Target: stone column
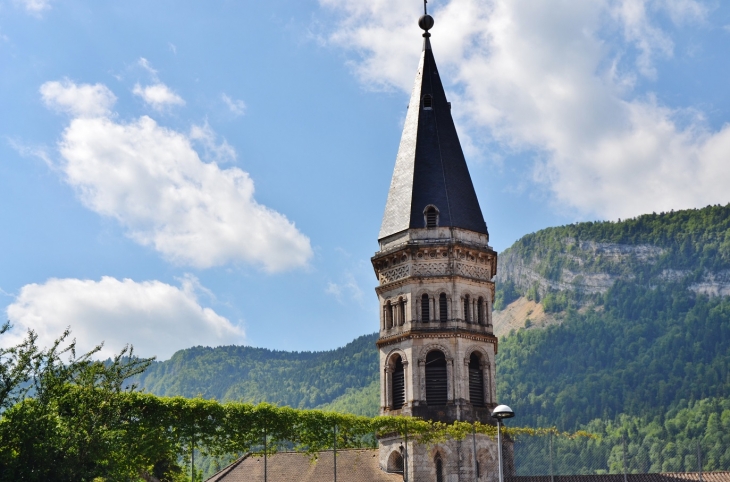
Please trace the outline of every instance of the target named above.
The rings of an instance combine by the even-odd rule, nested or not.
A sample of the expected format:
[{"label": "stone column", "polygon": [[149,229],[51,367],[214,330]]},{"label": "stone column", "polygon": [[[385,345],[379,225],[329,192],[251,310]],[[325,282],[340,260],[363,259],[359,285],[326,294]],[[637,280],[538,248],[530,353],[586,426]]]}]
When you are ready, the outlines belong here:
[{"label": "stone column", "polygon": [[385,368],[385,386],[383,389],[385,396],[385,405],[386,409],[391,409],[393,405],[392,394],[392,380],[393,368],[388,364]]},{"label": "stone column", "polygon": [[417,373],[415,373],[413,377],[414,385],[414,400],[425,401],[424,378],[425,380],[425,359],[418,359],[418,368]]},{"label": "stone column", "polygon": [[455,390],[454,367],[453,358],[446,358],[447,368],[447,401],[453,401],[455,397]]}]

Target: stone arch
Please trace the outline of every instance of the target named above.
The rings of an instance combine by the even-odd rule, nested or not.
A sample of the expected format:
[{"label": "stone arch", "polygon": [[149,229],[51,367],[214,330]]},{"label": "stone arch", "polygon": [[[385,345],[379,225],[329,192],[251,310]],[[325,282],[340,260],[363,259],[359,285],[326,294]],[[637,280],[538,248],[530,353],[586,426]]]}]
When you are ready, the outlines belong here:
[{"label": "stone arch", "polygon": [[425,361],[427,354],[431,351],[435,350],[439,350],[443,352],[447,360],[453,359],[453,355],[451,351],[447,346],[437,343],[429,343],[421,348],[419,355],[419,361]]},{"label": "stone arch", "polygon": [[388,457],[386,471],[389,473],[398,473],[402,474],[404,471],[404,462],[403,457],[398,448],[392,450]]},{"label": "stone arch", "polygon": [[487,482],[496,482],[496,475],[498,472],[498,457],[495,449],[481,448],[477,452],[478,476],[477,480]]},{"label": "stone arch", "polygon": [[385,364],[386,367],[391,366],[394,362],[394,356],[399,355],[403,363],[408,363],[407,358],[405,353],[402,349],[398,348],[394,348],[387,354]]},{"label": "stone arch", "polygon": [[483,347],[479,345],[470,345],[465,351],[465,356],[464,360],[466,365],[469,363],[472,353],[478,353],[483,362],[485,368],[491,365],[489,355],[487,351]]}]

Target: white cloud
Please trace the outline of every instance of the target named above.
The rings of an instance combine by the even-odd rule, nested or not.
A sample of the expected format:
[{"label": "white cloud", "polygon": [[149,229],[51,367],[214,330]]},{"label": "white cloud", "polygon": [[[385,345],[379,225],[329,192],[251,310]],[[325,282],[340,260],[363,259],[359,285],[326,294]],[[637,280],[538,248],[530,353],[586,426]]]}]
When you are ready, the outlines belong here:
[{"label": "white cloud", "polygon": [[[262,267],[268,271],[273,272],[306,265],[312,254],[310,242],[285,216],[256,202],[254,198],[254,184],[247,173],[237,168],[221,169],[215,162],[205,163],[191,145],[191,138],[209,142],[212,131],[199,128],[193,128],[192,137],[161,126],[147,115],[128,123],[117,122],[108,117],[75,117],[64,131],[59,147],[63,160],[58,167],[65,175],[66,181],[75,188],[82,202],[90,209],[102,215],[114,218],[127,229],[128,235],[138,243],[152,247],[173,262],[204,268],[240,261]],[[220,152],[233,151],[223,143]],[[71,85],[72,91],[88,87]]]},{"label": "white cloud", "polygon": [[176,350],[197,345],[215,346],[229,344],[241,344],[244,340],[244,331],[211,309],[200,305],[196,295],[196,279],[189,276],[183,279],[180,288],[157,281],[136,282],[129,279],[118,280],[112,277],[103,277],[100,281],[73,279],[50,279],[42,284],[30,284],[22,287],[17,297],[7,308],[7,315],[14,328],[4,343],[12,344],[22,338],[29,328],[37,332],[40,346],[48,346],[70,325],[79,352],[86,352],[103,341],[104,345],[99,357],[104,358],[115,355],[126,344],[133,344],[137,354],[141,356],[157,356],[161,359],[169,358]]},{"label": "white cloud", "polygon": [[224,140],[218,143],[217,136],[207,122],[203,126],[193,125],[191,128],[189,137],[200,144],[203,148],[205,161],[221,163],[231,162],[236,160],[236,154],[235,149]]},{"label": "white cloud", "polygon": [[148,72],[154,81],[157,82],[159,81],[158,76],[158,71],[152,67],[151,63],[144,57],[140,57],[137,63],[141,68]]},{"label": "white cloud", "polygon": [[224,93],[222,95],[222,99],[231,112],[236,116],[240,116],[244,114],[246,109],[245,103],[241,100],[233,99]]},{"label": "white cloud", "polygon": [[[662,29],[656,19],[659,9],[669,14],[675,28],[689,21],[703,23],[708,10],[701,2],[690,0],[592,0],[588,1],[524,0],[445,0],[435,12],[432,42],[444,78],[450,80],[456,118],[472,139],[496,140],[503,148],[533,151],[537,160],[532,181],[546,186],[560,204],[580,212],[615,218],[650,212],[728,202],[726,187],[730,182],[730,171],[722,161],[730,150],[730,126],[711,132],[701,113],[688,109],[671,109],[650,93],[634,92],[637,77],[657,78],[656,58],[673,56],[674,47],[669,26]],[[363,56],[352,66],[365,85],[410,91],[419,53],[416,7],[401,2],[342,0],[320,0],[321,5],[339,12],[340,19],[329,40]]]},{"label": "white cloud", "polygon": [[340,304],[345,304],[345,297],[362,304],[363,300],[363,292],[352,273],[346,273],[341,283],[328,282],[324,292],[335,297]]},{"label": "white cloud", "polygon": [[97,83],[93,85],[87,84],[78,85],[67,79],[61,81],[52,81],[44,83],[39,90],[45,104],[50,108],[79,117],[96,117],[108,115],[116,100],[116,96],[105,86]]},{"label": "white cloud", "polygon": [[39,14],[44,11],[50,9],[51,5],[51,0],[15,0],[15,3],[20,5],[26,9],[29,12],[33,14]]},{"label": "white cloud", "polygon": [[185,101],[177,94],[164,84],[160,83],[155,84],[143,87],[139,84],[136,84],[132,92],[143,99],[150,106],[157,110],[162,110],[167,107],[176,105],[180,106],[185,105]]}]

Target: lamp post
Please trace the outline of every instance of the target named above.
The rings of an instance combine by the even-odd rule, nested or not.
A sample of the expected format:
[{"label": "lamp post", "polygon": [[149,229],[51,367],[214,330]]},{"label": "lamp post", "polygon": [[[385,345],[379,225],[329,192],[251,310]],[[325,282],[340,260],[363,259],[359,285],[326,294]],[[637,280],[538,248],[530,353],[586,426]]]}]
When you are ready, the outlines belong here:
[{"label": "lamp post", "polygon": [[504,482],[503,469],[502,444],[501,427],[504,419],[515,417],[514,411],[508,406],[504,405],[498,405],[493,411],[491,416],[497,419],[498,431],[498,453],[499,475],[499,482]]}]

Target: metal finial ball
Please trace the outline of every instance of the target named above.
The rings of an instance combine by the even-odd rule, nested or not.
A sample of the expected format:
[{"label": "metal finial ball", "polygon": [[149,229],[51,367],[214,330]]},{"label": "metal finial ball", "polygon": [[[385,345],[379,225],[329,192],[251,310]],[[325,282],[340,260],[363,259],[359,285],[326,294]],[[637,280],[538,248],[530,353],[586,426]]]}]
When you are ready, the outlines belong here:
[{"label": "metal finial ball", "polygon": [[421,16],[418,21],[418,24],[420,28],[426,31],[430,30],[434,25],[434,18],[427,14]]}]

